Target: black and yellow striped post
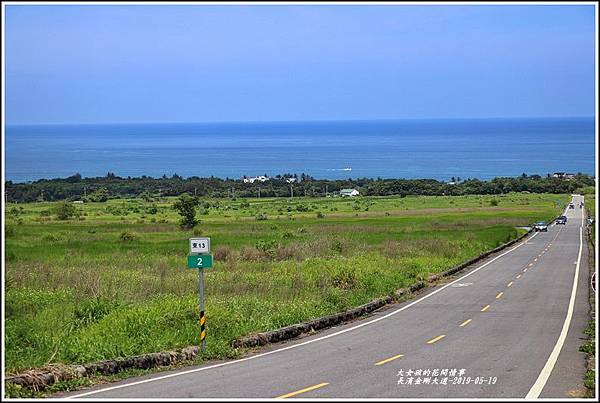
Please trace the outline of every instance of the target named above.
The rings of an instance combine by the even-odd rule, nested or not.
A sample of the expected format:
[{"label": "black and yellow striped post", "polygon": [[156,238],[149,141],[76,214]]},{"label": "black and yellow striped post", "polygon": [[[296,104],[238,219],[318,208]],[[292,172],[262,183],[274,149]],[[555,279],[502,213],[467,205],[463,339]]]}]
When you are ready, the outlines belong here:
[{"label": "black and yellow striped post", "polygon": [[203,352],[205,348],[205,340],[206,336],[205,323],[206,320],[204,311],[200,311],[200,336],[201,348]]},{"label": "black and yellow striped post", "polygon": [[206,320],[205,318],[204,295],[204,272],[203,268],[199,268],[199,278],[200,300],[200,315],[199,319],[200,327],[200,335],[201,351],[205,351],[206,340],[206,333],[205,324]]}]

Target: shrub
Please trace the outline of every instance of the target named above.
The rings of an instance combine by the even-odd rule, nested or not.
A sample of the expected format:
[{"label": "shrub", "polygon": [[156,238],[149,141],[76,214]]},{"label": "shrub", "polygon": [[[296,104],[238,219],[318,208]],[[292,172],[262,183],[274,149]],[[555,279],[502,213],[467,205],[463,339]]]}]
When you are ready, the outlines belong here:
[{"label": "shrub", "polygon": [[296,258],[298,259],[302,257],[301,253],[301,249],[299,245],[294,243],[288,245],[280,246],[275,250],[275,257],[279,260],[287,260],[292,258]]},{"label": "shrub", "polygon": [[268,218],[266,214],[264,213],[258,213],[260,214],[256,215],[255,219],[258,221],[267,220]]},{"label": "shrub", "polygon": [[320,211],[316,213],[316,218],[319,218],[320,219],[325,217],[325,215],[321,212]]},{"label": "shrub", "polygon": [[331,281],[333,287],[343,290],[348,290],[354,288],[358,282],[355,273],[350,271],[345,270],[340,273],[334,275]]},{"label": "shrub", "polygon": [[244,246],[243,246],[240,251],[241,256],[243,260],[250,261],[256,261],[260,260],[263,256],[263,253],[257,249],[252,247]]},{"label": "shrub", "polygon": [[61,237],[56,234],[47,234],[42,237],[42,239],[43,241],[48,242],[56,242],[61,241]]},{"label": "shrub", "polygon": [[123,231],[120,235],[120,240],[124,242],[128,242],[133,241],[137,239],[137,237],[134,233],[127,231]]},{"label": "shrub", "polygon": [[497,199],[491,199],[490,201],[490,205],[493,206],[498,206],[499,202]]},{"label": "shrub", "polygon": [[291,231],[287,231],[283,233],[281,237],[283,238],[281,239],[290,239],[294,237],[294,235]]},{"label": "shrub", "polygon": [[148,190],[146,190],[140,194],[140,197],[145,201],[150,202],[154,200],[154,199],[151,194]]},{"label": "shrub", "polygon": [[39,213],[41,217],[46,217],[50,216],[52,212],[50,211],[52,210],[47,209],[45,210],[40,211],[40,213]]},{"label": "shrub", "polygon": [[271,258],[274,258],[276,254],[276,251],[280,246],[278,242],[274,240],[260,240],[255,245],[256,249],[263,253],[265,255]]},{"label": "shrub", "polygon": [[19,208],[15,207],[11,208],[6,214],[16,218],[24,213],[24,208],[21,206],[17,207]]},{"label": "shrub", "polygon": [[99,298],[84,301],[76,305],[73,314],[73,327],[76,328],[97,322],[119,305],[106,298]]},{"label": "shrub", "polygon": [[74,205],[70,202],[66,201],[62,201],[57,204],[54,211],[58,220],[67,220],[71,218],[76,215],[76,209]]},{"label": "shrub", "polygon": [[106,202],[108,199],[109,194],[107,189],[103,187],[98,189],[86,197],[86,201],[95,202]]},{"label": "shrub", "polygon": [[217,246],[219,247],[215,248],[214,254],[213,256],[216,261],[224,261],[231,257],[232,255],[232,251],[230,247],[226,246]]},{"label": "shrub", "polygon": [[340,253],[343,251],[343,245],[341,241],[339,240],[335,240],[332,245],[332,247],[331,247],[333,251]]}]

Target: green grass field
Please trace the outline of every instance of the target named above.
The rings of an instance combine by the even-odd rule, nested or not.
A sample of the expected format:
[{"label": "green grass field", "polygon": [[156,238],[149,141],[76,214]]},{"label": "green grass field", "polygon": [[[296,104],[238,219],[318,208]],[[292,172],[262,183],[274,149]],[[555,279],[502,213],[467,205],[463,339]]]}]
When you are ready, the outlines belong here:
[{"label": "green grass field", "polygon": [[229,346],[234,339],[252,332],[269,330],[347,309],[393,292],[517,237],[524,230],[516,228],[557,216],[570,196],[522,193],[492,196],[319,198],[232,200],[204,200],[198,211],[201,222],[194,230],[184,231],[178,227],[179,216],[171,208],[174,198],[150,202],[134,199],[76,205],[80,217],[60,222],[53,214],[54,203],[7,204],[6,209],[6,294],[5,347],[7,373],[52,363],[80,363],[182,347],[198,343],[198,271],[185,268],[189,236],[211,236],[215,267],[206,271],[207,350],[201,359],[235,357],[240,353]]}]

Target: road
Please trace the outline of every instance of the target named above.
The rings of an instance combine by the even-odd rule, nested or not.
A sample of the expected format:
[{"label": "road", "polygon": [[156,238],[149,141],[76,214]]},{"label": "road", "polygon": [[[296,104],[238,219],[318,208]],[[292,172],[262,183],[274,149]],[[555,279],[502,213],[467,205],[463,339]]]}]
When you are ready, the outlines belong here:
[{"label": "road", "polygon": [[452,281],[434,288],[415,299],[383,310],[365,319],[294,341],[271,346],[245,358],[155,374],[61,395],[70,398],[236,398],[460,398],[525,398],[573,396],[582,380],[584,369],[584,355],[577,351],[587,319],[588,278],[587,249],[583,235],[583,210],[577,207],[582,196],[574,196],[575,209],[566,209],[567,225],[550,225],[547,232],[537,232],[519,243],[475,265]]}]

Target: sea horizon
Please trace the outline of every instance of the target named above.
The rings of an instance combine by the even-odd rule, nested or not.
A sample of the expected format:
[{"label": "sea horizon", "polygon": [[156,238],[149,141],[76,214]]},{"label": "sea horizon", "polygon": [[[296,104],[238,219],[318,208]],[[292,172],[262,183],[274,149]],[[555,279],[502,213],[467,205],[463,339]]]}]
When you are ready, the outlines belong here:
[{"label": "sea horizon", "polygon": [[130,123],[5,125],[6,155],[5,181],[21,182],[68,177],[78,173],[85,177],[101,177],[111,172],[120,177],[157,177],[177,175],[184,177],[213,177],[238,179],[247,176],[305,173],[320,179],[377,178],[392,179],[434,179],[446,181],[452,177],[471,178],[486,180],[495,177],[515,177],[524,173],[544,176],[551,172],[595,173],[595,116],[589,117],[424,118],[358,120],[339,120],[172,123]]},{"label": "sea horizon", "polygon": [[293,119],[271,120],[236,120],[228,121],[222,120],[200,121],[141,122],[58,122],[36,123],[10,123],[4,124],[5,128],[18,127],[60,126],[104,126],[127,125],[225,125],[260,124],[288,124],[335,123],[384,122],[419,121],[468,121],[499,120],[560,120],[595,119],[594,115],[590,116],[586,115],[578,115],[576,116],[495,116],[473,117],[410,117],[388,118],[352,119],[315,119],[297,120]]}]

